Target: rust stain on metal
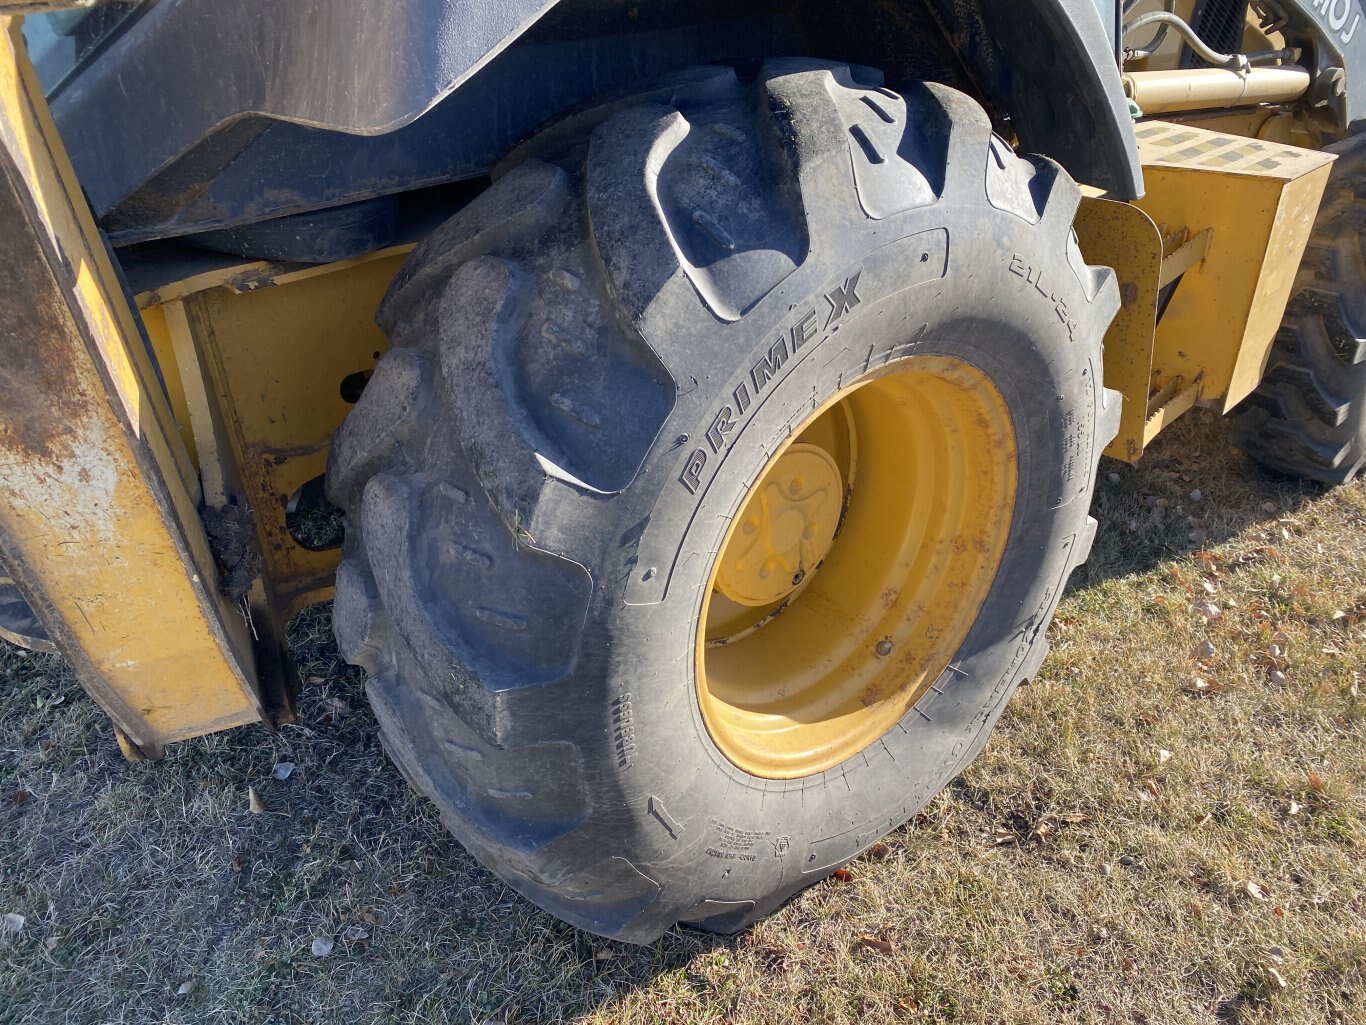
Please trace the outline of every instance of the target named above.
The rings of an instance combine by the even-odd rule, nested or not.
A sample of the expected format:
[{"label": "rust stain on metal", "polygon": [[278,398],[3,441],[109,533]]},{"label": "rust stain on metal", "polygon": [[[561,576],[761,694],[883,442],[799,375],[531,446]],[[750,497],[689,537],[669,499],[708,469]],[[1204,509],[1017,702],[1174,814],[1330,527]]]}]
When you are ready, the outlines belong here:
[{"label": "rust stain on metal", "polygon": [[0,232],[6,255],[0,268],[0,543],[51,638],[67,657],[86,690],[107,710],[136,752],[155,755],[165,742],[261,718],[261,706],[252,688],[246,630],[231,622],[194,555],[209,548],[193,514],[193,505],[157,404],[162,397],[105,247],[100,240],[44,104],[14,20],[0,16]]},{"label": "rust stain on metal", "polygon": [[[71,438],[74,426],[64,399],[73,399],[76,406],[86,397],[69,359],[53,358],[52,352],[35,343],[34,332],[41,332],[40,337],[58,337],[64,332],[64,311],[45,296],[50,292],[50,281],[44,288],[41,278],[47,275],[46,268],[10,258],[0,262],[0,316],[6,325],[0,332],[0,357],[6,369],[0,376],[0,404],[12,412],[0,425],[0,450],[25,452],[28,457],[61,466],[71,454]],[[15,304],[28,304],[28,317],[20,319],[10,307]],[[18,331],[18,325],[31,318],[33,331]]]}]

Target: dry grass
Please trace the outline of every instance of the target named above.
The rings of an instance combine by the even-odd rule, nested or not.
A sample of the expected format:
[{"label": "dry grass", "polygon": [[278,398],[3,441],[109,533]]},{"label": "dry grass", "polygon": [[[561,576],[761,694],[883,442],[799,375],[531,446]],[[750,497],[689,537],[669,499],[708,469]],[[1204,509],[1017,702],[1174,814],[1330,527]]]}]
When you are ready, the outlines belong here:
[{"label": "dry grass", "polygon": [[[406,789],[379,749],[357,677],[331,651],[325,612],[296,623],[296,646],[308,677],[300,722],[276,735],[250,728],[178,746],[160,765],[124,764],[101,717],[57,659],[0,650],[0,911],[25,915],[25,928],[0,939],[0,1021],[615,1022],[937,1022],[1354,1023],[1366,1020],[1366,767],[1366,482],[1326,495],[1266,476],[1224,447],[1223,423],[1198,413],[1179,425],[1137,469],[1105,464],[1095,510],[1103,525],[1093,560],[1063,602],[1044,674],[1017,697],[985,755],[910,826],[850,868],[849,880],[823,883],[747,935],[729,941],[675,932],[647,950],[600,942],[537,912],[481,870]],[[1206,599],[1223,613],[1208,624],[1191,606]],[[247,786],[257,787],[270,810],[250,813]],[[288,781],[270,779],[278,760],[299,764]],[[336,941],[327,958],[309,952],[319,935]],[[888,942],[890,954],[860,942],[865,936]]]}]

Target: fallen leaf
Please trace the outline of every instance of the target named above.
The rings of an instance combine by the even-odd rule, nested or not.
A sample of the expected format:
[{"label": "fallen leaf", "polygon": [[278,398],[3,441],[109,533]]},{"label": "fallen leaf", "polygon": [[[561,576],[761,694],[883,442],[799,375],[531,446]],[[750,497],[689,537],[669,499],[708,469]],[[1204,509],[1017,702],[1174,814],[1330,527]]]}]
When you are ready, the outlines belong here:
[{"label": "fallen leaf", "polygon": [[0,934],[9,935],[16,935],[22,931],[26,924],[26,917],[21,914],[11,912],[5,913],[0,922]]},{"label": "fallen leaf", "polygon": [[895,950],[894,946],[891,942],[869,935],[864,935],[857,940],[860,946],[885,956],[893,954]]},{"label": "fallen leaf", "polygon": [[44,946],[46,950],[50,951],[56,948],[60,942],[60,935],[51,935],[45,939]]},{"label": "fallen leaf", "polygon": [[[920,1017],[921,1005],[915,998],[907,998],[894,1000],[894,1008],[899,1012],[899,1016],[910,1017]],[[1109,475],[1117,480],[1118,474]]]},{"label": "fallen leaf", "polygon": [[1147,780],[1144,785],[1148,793],[1155,797],[1159,796],[1160,792],[1160,787],[1154,780]]},{"label": "fallen leaf", "polygon": [[1279,905],[1273,906],[1272,913],[1278,917],[1284,917],[1286,913],[1285,909]]},{"label": "fallen leaf", "polygon": [[1171,751],[1164,749],[1158,749],[1157,753],[1159,764],[1163,764],[1170,760],[1173,756]]},{"label": "fallen leaf", "polygon": [[852,872],[845,868],[836,869],[832,874],[834,879],[840,882],[845,883],[852,881],[854,877]]},{"label": "fallen leaf", "polygon": [[1302,806],[1298,804],[1295,800],[1291,799],[1288,810],[1290,815],[1295,815],[1300,811]]},{"label": "fallen leaf", "polygon": [[1198,651],[1198,658],[1205,660],[1213,658],[1217,653],[1215,647],[1207,638],[1201,641]]},{"label": "fallen leaf", "polygon": [[1197,821],[1193,824],[1198,827],[1208,824],[1212,819],[1212,813],[1206,813],[1196,820]]},{"label": "fallen leaf", "polygon": [[248,793],[249,811],[254,814],[260,814],[266,811],[266,807],[255,788],[249,786]]},{"label": "fallen leaf", "polygon": [[875,843],[868,849],[867,854],[872,860],[883,860],[890,856],[891,848],[885,843],[880,841]]},{"label": "fallen leaf", "polygon": [[1266,890],[1257,883],[1251,880],[1247,880],[1243,888],[1248,895],[1259,901],[1265,901],[1269,899]]},{"label": "fallen leaf", "polygon": [[188,980],[184,982],[177,988],[176,995],[183,996],[190,994],[194,989],[196,984],[195,980]]},{"label": "fallen leaf", "polygon": [[370,935],[369,931],[365,926],[357,924],[352,924],[345,929],[341,937],[344,942],[351,943],[368,940]]},{"label": "fallen leaf", "polygon": [[1269,967],[1266,970],[1271,979],[1277,987],[1283,989],[1289,985],[1286,980],[1275,968]]},{"label": "fallen leaf", "polygon": [[1269,679],[1272,684],[1278,686],[1282,686],[1286,683],[1287,679],[1286,675],[1279,670],[1272,670],[1269,674]]},{"label": "fallen leaf", "polygon": [[240,852],[235,854],[230,863],[230,869],[235,873],[241,873],[247,864],[247,858],[245,853]]},{"label": "fallen leaf", "polygon": [[272,770],[271,774],[273,779],[281,781],[287,780],[292,774],[296,768],[295,762],[282,762],[276,763]]},{"label": "fallen leaf", "polygon": [[1208,601],[1196,601],[1191,607],[1193,611],[1204,618],[1208,621],[1215,621],[1222,617],[1222,613],[1218,606]]},{"label": "fallen leaf", "polygon": [[324,936],[314,937],[311,946],[311,951],[314,956],[319,957],[326,957],[334,950],[334,942],[331,937]]},{"label": "fallen leaf", "polygon": [[1323,793],[1325,790],[1325,784],[1321,776],[1316,772],[1311,772],[1309,778],[1309,787],[1317,793]]},{"label": "fallen leaf", "polygon": [[308,684],[319,684],[325,682],[325,678],[317,675],[311,675],[306,678],[305,682]]},{"label": "fallen leaf", "polygon": [[8,800],[11,805],[16,807],[21,806],[29,800],[32,796],[30,792],[24,789],[20,789],[13,792]]}]

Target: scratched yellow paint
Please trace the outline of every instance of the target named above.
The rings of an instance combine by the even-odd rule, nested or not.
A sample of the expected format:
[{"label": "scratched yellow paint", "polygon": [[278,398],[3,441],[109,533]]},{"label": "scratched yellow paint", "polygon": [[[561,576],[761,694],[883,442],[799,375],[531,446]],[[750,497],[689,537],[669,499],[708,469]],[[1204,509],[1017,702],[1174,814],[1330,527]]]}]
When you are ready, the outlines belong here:
[{"label": "scratched yellow paint", "polygon": [[[57,327],[24,343],[42,348],[44,360],[62,368],[60,394],[42,396],[38,409],[50,409],[50,432],[6,421],[11,412],[0,408],[0,532],[12,557],[14,574],[43,597],[39,611],[88,690],[134,743],[151,752],[170,741],[261,718],[262,712],[253,687],[249,624],[217,594],[212,559],[196,513],[197,497],[187,486],[189,461],[121,293],[28,64],[15,17],[0,17],[0,159],[14,166],[60,258],[50,263],[52,288],[34,297]],[[107,381],[112,382],[117,403],[110,403]],[[23,242],[15,225],[15,249]]]}]

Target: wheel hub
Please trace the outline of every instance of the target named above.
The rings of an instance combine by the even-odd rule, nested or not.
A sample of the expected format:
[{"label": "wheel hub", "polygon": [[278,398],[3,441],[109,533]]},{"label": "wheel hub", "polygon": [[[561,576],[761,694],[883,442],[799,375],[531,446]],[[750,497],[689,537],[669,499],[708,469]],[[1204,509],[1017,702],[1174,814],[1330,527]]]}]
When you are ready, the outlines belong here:
[{"label": "wheel hub", "polygon": [[840,471],[830,453],[815,445],[796,442],[783,453],[754,490],[739,517],[739,526],[718,562],[717,586],[728,599],[749,607],[769,606],[793,593],[824,558],[833,541],[839,521],[843,487]]},{"label": "wheel hub", "polygon": [[746,494],[721,545],[701,607],[697,636],[698,697],[702,716],[717,747],[736,766],[760,778],[793,779],[828,770],[858,753],[894,727],[948,666],[978,615],[1002,558],[1012,524],[1018,461],[1013,425],[1004,399],[987,374],[961,359],[927,353],[894,362],[836,394],[796,428]]}]

